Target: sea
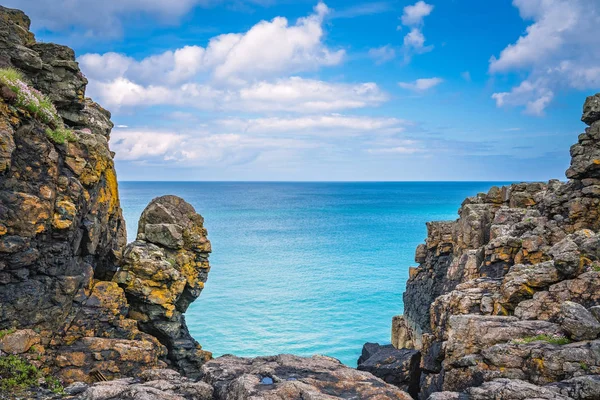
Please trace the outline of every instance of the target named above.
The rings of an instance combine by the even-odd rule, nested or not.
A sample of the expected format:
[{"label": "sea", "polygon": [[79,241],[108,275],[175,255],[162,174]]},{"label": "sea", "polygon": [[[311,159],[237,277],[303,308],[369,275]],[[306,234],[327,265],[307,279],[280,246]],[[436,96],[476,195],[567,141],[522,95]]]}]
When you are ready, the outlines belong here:
[{"label": "sea", "polygon": [[211,270],[203,294],[187,309],[186,318],[191,335],[215,356],[226,354],[248,357],[289,353],[305,356],[320,354],[335,357],[347,365],[355,367],[364,342],[390,343],[391,317],[403,312],[403,296],[410,266],[415,266],[414,252],[417,245],[425,241],[427,221],[456,219],[461,202],[467,197],[488,191],[491,186],[506,184],[494,182],[134,182],[120,182],[121,203],[126,220],[129,242],[135,239],[138,219],[148,202],[157,196],[171,194],[183,197],[204,217],[213,251],[210,257]]}]

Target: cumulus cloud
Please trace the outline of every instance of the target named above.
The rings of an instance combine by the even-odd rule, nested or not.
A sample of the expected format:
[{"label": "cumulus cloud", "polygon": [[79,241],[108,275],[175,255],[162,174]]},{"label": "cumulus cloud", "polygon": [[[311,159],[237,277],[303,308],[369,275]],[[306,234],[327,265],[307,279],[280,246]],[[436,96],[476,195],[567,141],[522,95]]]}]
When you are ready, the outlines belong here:
[{"label": "cumulus cloud", "polygon": [[197,131],[189,130],[185,132],[161,131],[149,129],[131,130],[123,130],[115,129],[111,135],[111,147],[116,153],[116,160],[156,164],[183,165],[187,167],[202,166],[218,163],[222,165],[243,164],[253,161],[262,154],[274,151],[314,148],[316,144],[291,138],[263,137],[248,136],[235,133],[216,133],[208,131]]},{"label": "cumulus cloud", "polygon": [[435,6],[426,3],[423,1],[418,1],[416,4],[404,7],[401,21],[404,26],[410,28],[410,30],[404,37],[403,44],[404,42],[405,61],[410,61],[410,58],[415,54],[422,54],[433,50],[433,45],[425,46],[425,37],[422,31],[425,17],[431,14]]},{"label": "cumulus cloud", "polygon": [[597,27],[600,23],[600,3],[586,0],[514,0],[513,5],[518,8],[520,15],[523,19],[534,21],[527,28],[525,34],[518,38],[516,42],[507,46],[498,57],[491,56],[489,70],[492,74],[516,72],[529,74],[524,80],[509,91],[494,93],[492,97],[496,102],[498,107],[509,106],[522,106],[527,114],[542,115],[559,90],[570,89],[584,90],[597,88],[600,84],[600,39],[596,32]]},{"label": "cumulus cloud", "polygon": [[234,117],[210,121],[202,128],[184,128],[180,131],[130,128],[126,129],[115,129],[111,135],[111,147],[117,153],[116,160],[158,164],[165,163],[189,166],[198,166],[218,163],[222,165],[248,163],[265,154],[284,150],[289,154],[296,152],[323,147],[332,136],[340,136],[389,137],[404,130],[412,122],[394,118],[377,118],[335,114],[298,117],[244,118]]},{"label": "cumulus cloud", "polygon": [[206,48],[199,46],[188,46],[148,57],[138,61],[130,57],[116,53],[96,54],[86,54],[78,58],[82,69],[91,79],[103,81],[123,78],[141,85],[174,84],[184,82],[202,72],[219,81],[238,84],[283,73],[293,73],[316,69],[320,67],[336,65],[343,61],[345,50],[332,50],[323,44],[323,19],[330,11],[324,3],[318,3],[312,15],[300,19],[292,26],[286,18],[278,17],[270,21],[261,21],[244,34],[226,34],[217,36],[211,39]]},{"label": "cumulus cloud", "polygon": [[91,82],[89,88],[90,93],[108,107],[116,109],[121,107],[171,105],[208,110],[263,112],[285,111],[290,112],[327,112],[375,106],[387,100],[388,96],[374,83],[347,84],[343,83],[333,83],[296,77],[291,77],[270,82],[262,81],[239,88],[216,88],[206,84],[186,83],[176,87],[155,85],[143,86],[122,78],[107,82]]},{"label": "cumulus cloud", "polygon": [[426,3],[423,1],[418,1],[416,4],[404,7],[403,12],[401,19],[402,24],[406,26],[415,26],[422,25],[424,17],[430,15],[433,10],[434,6]]},{"label": "cumulus cloud", "polygon": [[444,79],[437,77],[431,78],[421,78],[416,80],[412,82],[399,82],[398,85],[402,88],[413,91],[419,92],[423,92],[428,90],[442,83]]}]

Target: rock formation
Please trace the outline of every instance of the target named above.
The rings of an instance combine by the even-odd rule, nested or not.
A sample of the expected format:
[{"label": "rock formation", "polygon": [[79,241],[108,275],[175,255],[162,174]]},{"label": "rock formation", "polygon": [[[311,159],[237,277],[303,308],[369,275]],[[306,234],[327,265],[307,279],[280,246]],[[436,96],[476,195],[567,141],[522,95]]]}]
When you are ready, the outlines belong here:
[{"label": "rock formation", "polygon": [[142,215],[138,240],[126,247],[125,224],[122,215],[112,153],[108,145],[111,128],[110,113],[85,96],[86,79],[80,71],[73,51],[67,47],[48,43],[37,43],[29,29],[29,19],[22,12],[0,7],[0,69],[13,68],[21,77],[25,90],[46,95],[56,109],[58,117],[44,118],[18,101],[18,94],[6,83],[0,83],[0,331],[0,353],[19,354],[68,383],[73,381],[92,382],[99,375],[107,379],[136,375],[146,369],[168,365],[192,376],[209,357],[189,335],[183,315],[189,304],[199,296],[207,277],[209,245],[201,216],[183,200],[170,196],[154,200]]},{"label": "rock formation", "polygon": [[571,167],[566,171],[567,183],[554,180],[547,183],[522,183],[500,188],[494,186],[489,192],[466,199],[461,206],[458,220],[429,223],[426,243],[417,247],[415,259],[419,266],[411,269],[404,298],[404,315],[395,317],[392,323],[392,342],[395,347],[421,351],[419,399],[518,399],[533,398],[556,399],[600,399],[600,327],[598,308],[600,298],[600,94],[586,98],[582,120],[589,125],[571,150]]}]

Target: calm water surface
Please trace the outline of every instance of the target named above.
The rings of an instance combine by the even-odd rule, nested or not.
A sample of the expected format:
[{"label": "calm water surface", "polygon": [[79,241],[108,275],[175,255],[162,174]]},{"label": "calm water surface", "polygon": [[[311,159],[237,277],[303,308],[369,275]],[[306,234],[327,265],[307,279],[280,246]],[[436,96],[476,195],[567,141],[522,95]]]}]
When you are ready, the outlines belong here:
[{"label": "calm water surface", "polygon": [[186,316],[191,333],[202,345],[216,356],[228,353],[245,356],[291,353],[301,355],[324,354],[335,357],[354,367],[363,345],[367,341],[389,343],[391,317],[403,311],[402,295],[408,275],[408,267],[414,264],[414,249],[426,236],[425,221],[455,219],[463,198],[489,189],[494,182],[430,183],[335,183],[121,182],[120,193],[130,241],[135,238],[138,218],[151,198],[166,194],[178,195],[189,201],[204,218],[213,249],[209,279],[201,296],[189,309]]}]

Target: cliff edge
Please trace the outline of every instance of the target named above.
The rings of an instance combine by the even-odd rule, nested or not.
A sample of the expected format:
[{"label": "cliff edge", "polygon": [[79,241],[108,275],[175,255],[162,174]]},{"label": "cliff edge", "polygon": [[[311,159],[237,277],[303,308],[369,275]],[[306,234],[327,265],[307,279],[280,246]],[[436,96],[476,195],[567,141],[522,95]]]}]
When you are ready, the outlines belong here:
[{"label": "cliff edge", "polygon": [[424,399],[600,399],[600,94],[586,98],[582,119],[588,126],[571,148],[571,166],[566,172],[568,182],[522,183],[500,188],[495,186],[487,193],[466,199],[459,210],[459,218],[455,221],[434,222],[427,224],[428,235],[425,243],[417,247],[415,259],[419,266],[411,268],[404,299],[404,315],[393,318],[392,342],[395,348],[416,350],[420,356],[419,368],[404,372],[407,380],[420,382],[418,397]]}]

